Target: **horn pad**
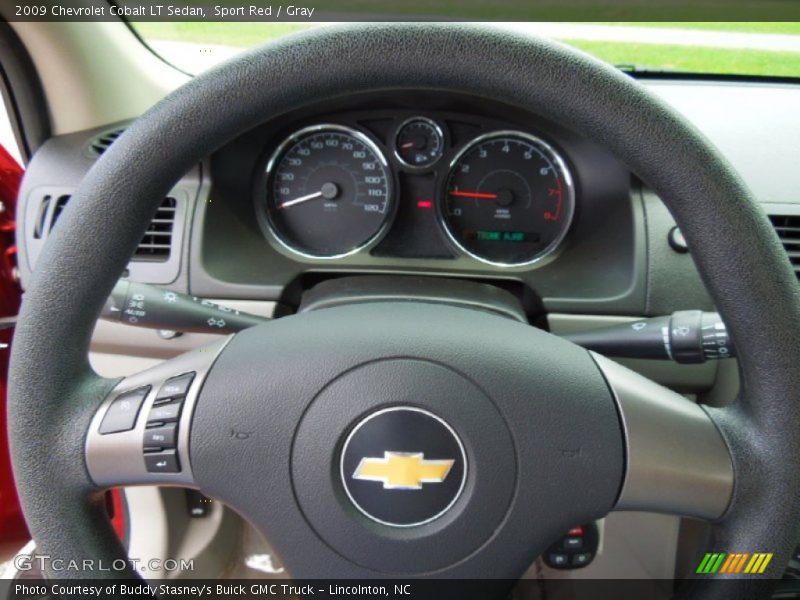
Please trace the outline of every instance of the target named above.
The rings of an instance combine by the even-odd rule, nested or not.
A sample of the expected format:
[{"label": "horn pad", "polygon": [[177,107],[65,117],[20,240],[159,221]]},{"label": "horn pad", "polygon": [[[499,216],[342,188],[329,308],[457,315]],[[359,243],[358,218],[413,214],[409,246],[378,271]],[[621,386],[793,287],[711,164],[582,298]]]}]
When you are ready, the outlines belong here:
[{"label": "horn pad", "polygon": [[467,460],[463,445],[457,434],[444,420],[430,412],[413,406],[395,406],[379,410],[365,417],[348,435],[340,455],[340,474],[343,487],[355,507],[366,516],[381,524],[396,527],[413,527],[429,523],[444,515],[455,503],[463,490],[467,473]]},{"label": "horn pad", "polygon": [[516,481],[515,453],[509,430],[489,396],[465,376],[446,366],[420,359],[388,359],[367,363],[336,378],[315,398],[298,429],[292,460],[292,474],[300,507],[315,531],[334,549],[359,565],[387,573],[435,572],[478,550],[498,527],[509,506]]},{"label": "horn pad", "polygon": [[[210,371],[194,408],[190,446],[192,472],[200,490],[230,506],[259,528],[294,578],[430,575],[467,578],[516,576],[567,529],[607,515],[618,496],[624,471],[623,437],[615,402],[599,368],[587,351],[542,330],[477,310],[410,302],[336,306],[288,317],[240,332],[230,340]],[[245,440],[235,434],[243,430],[250,433]]]}]

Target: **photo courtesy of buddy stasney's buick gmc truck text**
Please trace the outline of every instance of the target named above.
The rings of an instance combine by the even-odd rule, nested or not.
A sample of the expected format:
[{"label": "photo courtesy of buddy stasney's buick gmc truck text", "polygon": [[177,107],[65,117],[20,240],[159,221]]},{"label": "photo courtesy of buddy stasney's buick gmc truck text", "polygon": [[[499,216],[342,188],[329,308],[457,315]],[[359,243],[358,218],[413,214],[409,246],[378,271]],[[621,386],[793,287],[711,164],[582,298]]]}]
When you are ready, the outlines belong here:
[{"label": "photo courtesy of buddy stasney's buick gmc truck text", "polygon": [[271,583],[233,584],[173,585],[163,583],[159,585],[114,583],[103,585],[57,584],[32,584],[16,583],[14,593],[21,597],[46,597],[50,595],[58,597],[138,597],[151,596],[168,597],[189,595],[196,598],[213,597],[239,597],[248,595],[252,597],[304,597],[313,596],[317,593],[329,596],[412,596],[412,584],[394,585],[390,587],[385,585],[347,585],[331,584],[321,587],[310,584],[298,585]]}]

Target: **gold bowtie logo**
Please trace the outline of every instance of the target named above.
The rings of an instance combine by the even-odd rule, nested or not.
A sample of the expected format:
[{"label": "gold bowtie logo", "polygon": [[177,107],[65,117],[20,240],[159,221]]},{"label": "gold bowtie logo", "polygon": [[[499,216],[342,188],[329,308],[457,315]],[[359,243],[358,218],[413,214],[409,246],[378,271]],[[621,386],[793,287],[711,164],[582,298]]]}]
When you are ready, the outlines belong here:
[{"label": "gold bowtie logo", "polygon": [[455,461],[451,460],[424,460],[424,453],[409,453],[386,451],[383,458],[362,458],[353,475],[353,479],[382,482],[384,489],[394,489],[417,490],[421,489],[423,483],[440,483],[444,481],[449,473]]}]

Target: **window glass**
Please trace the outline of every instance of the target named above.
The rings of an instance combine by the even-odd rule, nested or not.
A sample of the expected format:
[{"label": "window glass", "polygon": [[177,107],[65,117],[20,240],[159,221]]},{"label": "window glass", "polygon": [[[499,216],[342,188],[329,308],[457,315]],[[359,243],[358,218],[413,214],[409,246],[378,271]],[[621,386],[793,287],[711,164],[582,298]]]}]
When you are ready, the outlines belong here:
[{"label": "window glass", "polygon": [[[730,22],[714,23],[692,22],[632,23],[505,23],[496,25],[560,40],[582,49],[604,60],[627,69],[755,76],[800,77],[800,22]],[[190,73],[198,73],[242,50],[309,27],[324,26],[324,24],[223,22],[181,22],[177,23],[133,22],[133,26],[152,48],[170,62]]]}]

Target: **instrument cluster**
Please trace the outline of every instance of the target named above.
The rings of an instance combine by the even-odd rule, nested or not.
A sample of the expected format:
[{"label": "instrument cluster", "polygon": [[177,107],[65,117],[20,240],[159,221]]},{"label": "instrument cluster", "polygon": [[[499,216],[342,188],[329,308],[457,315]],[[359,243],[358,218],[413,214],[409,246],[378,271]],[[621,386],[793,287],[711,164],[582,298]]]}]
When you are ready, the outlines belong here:
[{"label": "instrument cluster", "polygon": [[427,186],[431,193],[411,199],[420,210],[434,210],[441,233],[455,254],[498,267],[521,267],[533,265],[556,252],[566,237],[575,213],[576,193],[570,165],[552,140],[542,133],[499,126],[455,135],[449,119],[415,115],[392,119],[387,127],[370,127],[357,122],[320,121],[303,126],[267,149],[261,181],[265,188],[257,194],[257,204],[267,238],[285,253],[313,261],[326,261],[373,250],[391,230],[401,202],[409,202],[409,190]]}]

